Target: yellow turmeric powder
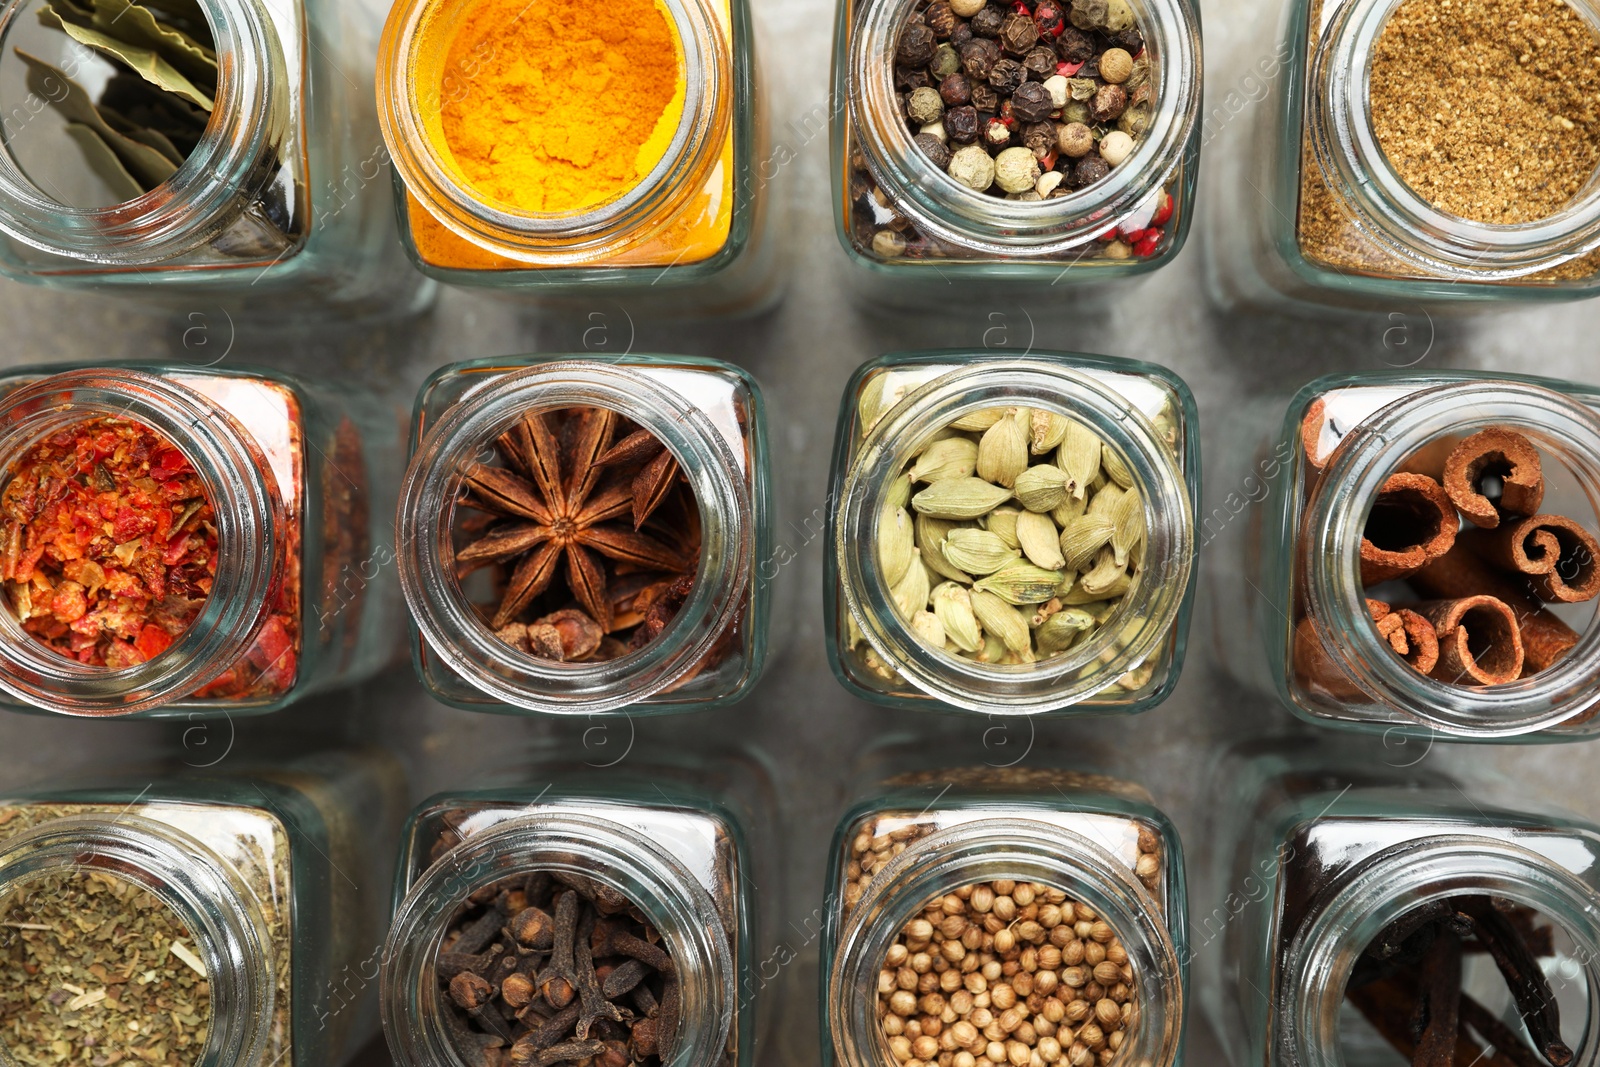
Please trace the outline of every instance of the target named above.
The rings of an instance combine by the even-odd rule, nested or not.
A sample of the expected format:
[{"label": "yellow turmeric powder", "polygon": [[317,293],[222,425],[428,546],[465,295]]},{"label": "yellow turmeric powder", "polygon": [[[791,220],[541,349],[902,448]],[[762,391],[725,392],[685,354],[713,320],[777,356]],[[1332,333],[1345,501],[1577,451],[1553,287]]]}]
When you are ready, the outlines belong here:
[{"label": "yellow turmeric powder", "polygon": [[441,94],[442,155],[452,160],[462,179],[487,202],[522,211],[553,214],[574,213],[611,201],[633,189],[662,160],[683,114],[685,89],[680,71],[681,42],[671,19],[658,0],[479,0],[462,16],[443,69],[460,81],[458,89]]}]

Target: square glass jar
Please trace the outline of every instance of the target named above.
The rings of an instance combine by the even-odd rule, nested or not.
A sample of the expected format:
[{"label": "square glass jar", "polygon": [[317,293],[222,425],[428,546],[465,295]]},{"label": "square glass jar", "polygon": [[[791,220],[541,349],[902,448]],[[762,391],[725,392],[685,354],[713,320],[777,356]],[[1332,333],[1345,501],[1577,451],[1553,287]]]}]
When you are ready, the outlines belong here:
[{"label": "square glass jar", "polygon": [[1201,74],[1199,11],[1186,0],[1140,0],[1128,3],[1144,41],[1135,63],[1144,62],[1154,94],[1131,154],[1099,181],[1070,195],[1038,204],[973,191],[949,176],[915,144],[905,119],[904,88],[895,81],[895,58],[902,30],[924,0],[840,0],[836,21],[833,66],[834,110],[831,118],[833,194],[836,235],[861,277],[857,293],[878,303],[923,304],[947,301],[953,285],[1001,288],[1014,295],[1018,286],[1102,282],[1146,273],[1169,263],[1183,246],[1192,220],[1201,141],[1200,102]]},{"label": "square glass jar", "polygon": [[[1381,147],[1374,130],[1369,91],[1375,42],[1402,0],[1293,0],[1276,20],[1259,19],[1244,55],[1257,56],[1209,117],[1207,139],[1220,163],[1219,179],[1208,186],[1206,237],[1209,282],[1215,297],[1226,305],[1337,307],[1389,311],[1396,307],[1460,313],[1492,303],[1582,300],[1600,287],[1600,194],[1588,187],[1553,216],[1511,226],[1474,222],[1438,208],[1406,184]],[[1589,0],[1572,0],[1579,18],[1594,25],[1600,12]]]},{"label": "square glass jar", "polygon": [[[770,773],[760,755],[701,745],[692,760],[674,751],[658,751],[649,761],[579,766],[573,756],[589,755],[540,748],[522,771],[495,776],[479,789],[438,794],[416,809],[406,827],[395,880],[394,917],[384,958],[383,1020],[392,1054],[405,1066],[454,1062],[453,1031],[439,993],[442,940],[461,914],[467,898],[490,886],[527,886],[539,879],[558,898],[567,886],[608,911],[607,896],[624,898],[660,935],[660,944],[672,961],[679,1010],[669,1024],[670,1001],[661,995],[658,1030],[677,1035],[661,1060],[701,1067],[749,1067],[770,1014],[774,996],[761,993],[769,979],[757,973],[757,951],[782,905],[774,873],[751,848],[750,840],[773,833],[777,822]],[[507,956],[519,958],[512,944],[500,942]],[[543,910],[559,912],[559,900]]]},{"label": "square glass jar", "polygon": [[[1243,743],[1225,752],[1212,771],[1209,869],[1195,883],[1196,913],[1190,941],[1199,973],[1200,1000],[1231,1061],[1278,1067],[1392,1062],[1398,1054],[1345,998],[1348,981],[1362,954],[1388,925],[1415,909],[1458,895],[1485,895],[1529,910],[1552,925],[1551,949],[1536,954],[1559,1009],[1561,1030],[1582,1060],[1592,1049],[1600,929],[1594,918],[1600,890],[1596,875],[1600,836],[1595,827],[1566,814],[1532,810],[1484,796],[1493,785],[1426,768],[1414,751],[1328,736],[1279,736]],[[1522,1030],[1514,1002],[1487,951],[1464,956],[1462,986],[1514,1035]]]},{"label": "square glass jar", "polygon": [[[220,72],[215,110],[196,147],[161,186],[127,202],[90,171],[57,109],[71,78],[98,85],[115,71],[111,63],[59,31],[36,25],[42,0],[8,0],[0,9],[8,46],[0,64],[0,106],[9,147],[0,154],[0,274],[24,282],[118,294],[149,304],[193,309],[197,300],[220,303],[234,314],[337,306],[343,313],[419,306],[429,294],[394,245],[392,190],[383,172],[388,162],[370,91],[350,76],[374,63],[378,25],[362,7],[329,0],[201,0],[195,5],[214,37]],[[52,74],[29,73],[11,46],[21,47],[58,69]]]},{"label": "square glass jar", "polygon": [[[724,706],[742,699],[760,676],[766,654],[771,584],[756,573],[771,551],[771,487],[764,405],[758,385],[748,373],[727,363],[694,357],[633,355],[618,359],[576,355],[546,355],[472,361],[442,368],[425,383],[416,401],[411,446],[412,458],[399,505],[401,587],[411,610],[413,659],[419,676],[433,696],[458,708],[510,714],[592,715],[631,707],[633,713],[650,714]],[[699,561],[688,597],[662,633],[639,650],[604,662],[560,663],[515,649],[491,631],[454,570],[456,512],[466,470],[492,457],[493,442],[526,414],[578,407],[610,410],[649,431],[674,457],[698,504]]]},{"label": "square glass jar", "polygon": [[392,8],[380,46],[378,72],[380,120],[392,162],[403,246],[419,271],[447,284],[485,288],[543,303],[624,302],[662,315],[753,315],[777,302],[782,292],[781,262],[770,232],[770,137],[749,0],[666,0],[662,5],[679,39],[684,116],[665,156],[638,186],[605,203],[565,212],[537,213],[494,202],[469,185],[445,145],[440,115],[444,105],[462,97],[494,54],[472,54],[451,65],[450,42],[468,7],[431,0],[405,0]]},{"label": "square glass jar", "polygon": [[[148,622],[166,630],[165,640],[146,645],[146,632],[113,630],[125,662],[116,667],[76,660],[24,630],[16,616],[22,590],[28,591],[30,615],[45,614],[37,579],[22,575],[19,559],[32,571],[48,544],[44,532],[34,539],[21,510],[4,518],[23,550],[6,564],[7,597],[0,616],[0,687],[17,710],[83,715],[167,718],[263,714],[277,710],[307,695],[369,677],[393,661],[400,649],[391,623],[400,592],[380,562],[392,556],[392,530],[374,506],[398,483],[399,447],[394,416],[362,391],[247,367],[199,368],[178,364],[135,364],[113,367],[21,367],[0,378],[0,460],[8,484],[20,460],[41,442],[96,419],[143,425],[174,445],[193,470],[216,518],[216,545],[211,587],[185,628],[165,626],[163,598],[153,595]],[[149,530],[124,543],[136,563],[140,538],[160,535],[158,500]],[[64,569],[53,580],[58,591],[72,584]],[[182,549],[182,533],[167,543],[168,553]]]},{"label": "square glass jar", "polygon": [[[846,386],[836,436],[830,496],[830,545],[824,581],[828,651],[834,674],[852,694],[887,706],[917,709],[957,709],[997,716],[1060,712],[1129,713],[1147,710],[1166,698],[1181,671],[1192,592],[1195,510],[1199,489],[1199,446],[1193,397],[1181,378],[1156,365],[1108,357],[1036,351],[1014,356],[999,352],[949,351],[886,354],[862,366]],[[879,544],[894,533],[897,510],[914,511],[905,472],[915,458],[956,419],[988,409],[1020,409],[1076,420],[1127,461],[1120,473],[1146,502],[1141,576],[1080,643],[1040,663],[982,663],[927,646],[902,611],[879,556]],[[949,577],[930,566],[930,590]]]},{"label": "square glass jar", "polygon": [[[1564,513],[1594,534],[1600,527],[1594,504],[1600,491],[1600,392],[1567,381],[1482,373],[1402,371],[1327,376],[1310,383],[1289,402],[1279,431],[1269,436],[1260,432],[1270,416],[1241,418],[1237,432],[1248,439],[1227,450],[1229,481],[1249,497],[1207,516],[1204,541],[1218,541],[1213,586],[1218,657],[1238,679],[1277,695],[1294,714],[1313,723],[1386,734],[1504,743],[1578,740],[1596,732],[1594,671],[1600,643],[1593,602],[1551,603],[1534,595],[1532,584],[1483,566],[1472,587],[1434,593],[1363,581],[1362,556],[1369,516],[1388,478],[1402,470],[1435,478],[1446,460],[1436,442],[1453,443],[1493,426],[1523,433],[1542,456],[1542,480],[1550,486],[1539,511]],[[1419,601],[1459,598],[1489,592],[1509,605],[1516,617],[1526,668],[1518,680],[1492,685],[1458,685],[1417,671],[1379,638],[1369,599],[1399,610]],[[1467,559],[1465,540],[1482,535],[1466,522],[1443,560]],[[1248,528],[1236,535],[1218,536],[1242,513]]]},{"label": "square glass jar", "polygon": [[[0,798],[0,896],[13,916],[27,906],[17,899],[37,879],[82,875],[123,880],[154,894],[188,930],[196,962],[210,983],[211,1017],[203,1046],[192,1053],[192,1063],[206,1067],[343,1062],[378,1033],[376,968],[386,920],[379,888],[405,811],[405,779],[397,762],[380,751],[336,752],[232,771],[184,769],[24,791]],[[7,932],[8,952],[33,935],[18,929]]]},{"label": "square glass jar", "polygon": [[[1182,847],[1171,824],[1137,785],[1036,760],[1033,765],[898,771],[868,787],[837,827],[831,847],[821,948],[823,1067],[878,1067],[901,1060],[894,1043],[909,1039],[912,1057],[933,1062],[944,1052],[967,1051],[958,1023],[942,1025],[966,993],[973,1046],[988,1042],[980,1011],[1008,1031],[1005,1047],[1067,1064],[1086,1051],[1090,1062],[1132,1062],[1171,1066],[1181,1062],[1189,971]],[[1119,1021],[1071,1012],[1070,1003],[1101,1005],[1118,996],[1133,1007]],[[934,921],[926,938],[912,928],[936,904],[946,918]],[[940,1050],[923,1058],[915,1044],[931,1038]],[[895,989],[911,993],[916,1007],[895,1004]],[[946,921],[965,927],[961,933],[945,939]],[[1118,975],[1095,974],[1109,959]],[[1045,971],[1061,976],[1057,984],[1041,978]],[[979,886],[994,895],[980,902]],[[1029,972],[1018,950],[1036,966]],[[1036,1041],[1029,1049],[1023,1025]]]}]

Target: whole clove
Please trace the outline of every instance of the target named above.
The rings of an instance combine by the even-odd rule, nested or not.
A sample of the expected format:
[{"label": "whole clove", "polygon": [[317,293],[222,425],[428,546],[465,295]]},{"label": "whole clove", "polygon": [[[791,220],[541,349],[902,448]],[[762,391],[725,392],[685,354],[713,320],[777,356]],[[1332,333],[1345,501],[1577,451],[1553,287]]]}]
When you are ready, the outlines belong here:
[{"label": "whole clove", "polygon": [[632,900],[593,879],[540,873],[507,879],[471,893],[443,942],[436,967],[447,1034],[468,1067],[542,1067],[583,1061],[590,1067],[656,1067],[671,1052],[678,1011],[674,963]]}]

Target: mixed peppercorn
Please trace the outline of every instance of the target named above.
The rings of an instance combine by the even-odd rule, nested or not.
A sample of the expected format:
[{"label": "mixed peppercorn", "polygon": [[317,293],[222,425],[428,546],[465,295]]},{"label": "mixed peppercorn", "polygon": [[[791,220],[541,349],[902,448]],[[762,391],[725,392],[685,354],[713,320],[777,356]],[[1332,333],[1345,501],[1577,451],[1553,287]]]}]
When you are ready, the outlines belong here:
[{"label": "mixed peppercorn", "polygon": [[[976,0],[937,0],[914,7],[898,39],[893,59],[896,95],[914,143],[940,169],[963,187],[1016,201],[1058,200],[1098,183],[1129,158],[1150,122],[1155,91],[1142,32],[1126,0],[1017,0],[1009,4]],[[856,235],[879,259],[928,255],[936,250],[890,207],[880,190],[871,189],[864,158],[857,157],[856,190],[871,201],[862,214],[871,232]],[[1108,228],[1099,251],[1110,258],[1153,255],[1172,210],[1171,195],[1162,190],[1122,225]]]},{"label": "mixed peppercorn", "polygon": [[95,417],[70,426],[38,442],[15,462],[0,500],[5,540],[0,569],[9,602],[25,630],[53,650],[87,665],[126,669],[163,652],[196,619],[210,592],[216,568],[217,542],[212,505],[187,457],[166,438],[140,423],[116,417]]}]

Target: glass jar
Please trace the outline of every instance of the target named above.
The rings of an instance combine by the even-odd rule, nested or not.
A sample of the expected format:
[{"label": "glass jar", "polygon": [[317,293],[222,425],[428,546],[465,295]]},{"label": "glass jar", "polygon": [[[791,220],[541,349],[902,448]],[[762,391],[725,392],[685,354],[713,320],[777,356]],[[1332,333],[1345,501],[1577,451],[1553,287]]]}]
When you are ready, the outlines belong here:
[{"label": "glass jar", "polygon": [[838,9],[833,68],[835,107],[832,118],[835,230],[849,257],[868,272],[862,280],[874,301],[948,300],[951,287],[991,284],[1013,294],[1018,284],[1058,285],[1064,282],[1097,282],[1144,273],[1169,263],[1183,246],[1191,220],[1200,146],[1201,49],[1198,11],[1186,0],[1140,0],[1131,4],[1155,91],[1147,126],[1130,155],[1102,179],[1070,195],[1035,204],[977,192],[953,180],[916,145],[909,131],[894,74],[900,32],[923,0],[848,0]]},{"label": "glass jar", "polygon": [[[1600,836],[1594,827],[1559,814],[1525,812],[1491,803],[1445,773],[1425,769],[1411,755],[1385,760],[1369,749],[1302,737],[1252,741],[1227,752],[1214,769],[1213,863],[1203,884],[1191,941],[1205,1009],[1232,1062],[1289,1065],[1400,1062],[1345,999],[1346,985],[1362,953],[1393,920],[1429,902],[1456,895],[1486,895],[1527,908],[1553,923],[1552,944],[1537,962],[1551,984],[1566,1036],[1588,1036],[1573,1063],[1592,1063],[1600,939],[1594,916],[1600,892],[1595,872]],[[1463,960],[1462,986],[1513,1031],[1521,1029],[1511,997],[1486,952]]]},{"label": "glass jar", "polygon": [[[122,68],[36,18],[47,6],[39,0],[6,0],[0,12],[7,53],[0,61],[0,103],[6,146],[0,161],[0,274],[23,281],[113,293],[160,304],[241,298],[239,313],[289,306],[304,314],[307,297],[344,309],[419,304],[425,293],[394,246],[388,162],[370,95],[352,74],[372,68],[377,28],[361,7],[328,0],[198,0],[193,6],[214,40],[218,74],[214,108],[193,150],[183,155],[154,127],[134,131],[174,152],[182,162],[159,187],[133,197],[96,173],[59,115],[68,97],[90,98],[67,87],[74,80],[97,89]],[[127,112],[145,98],[144,90],[123,88],[106,122],[126,130]],[[49,64],[29,71],[17,48]]]},{"label": "glass jar", "polygon": [[[373,399],[345,385],[337,391],[274,372],[149,364],[141,367],[23,368],[0,379],[0,445],[8,486],[23,460],[88,424],[144,427],[176,448],[215,514],[215,543],[207,593],[175,604],[145,578],[132,595],[149,598],[145,607],[130,610],[108,600],[105,614],[55,610],[55,595],[120,580],[108,572],[49,575],[36,565],[52,544],[24,529],[44,517],[7,516],[6,606],[0,613],[0,687],[21,709],[87,716],[193,717],[267,713],[315,692],[369,676],[393,660],[398,593],[384,563],[392,554],[392,532],[369,505],[395,483],[398,457],[395,422]],[[128,567],[140,567],[139,541],[160,534],[162,517],[182,532],[166,542],[178,562],[205,530],[181,531],[195,513],[125,496],[117,504],[116,522],[128,521]],[[73,477],[111,478],[103,441],[76,443]],[[23,606],[49,633],[24,629],[18,616]],[[98,619],[96,632],[70,626],[73,614]],[[107,635],[116,651],[116,662],[93,651]],[[48,588],[51,603],[33,600]]]},{"label": "glass jar", "polygon": [[[1430,593],[1413,578],[1411,588],[1363,582],[1363,548],[1379,491],[1397,469],[1438,477],[1445,461],[1441,448],[1493,425],[1521,432],[1541,453],[1546,495],[1538,511],[1567,515],[1592,532],[1598,527],[1593,502],[1600,493],[1600,393],[1570,382],[1467,372],[1377,372],[1321,377],[1291,400],[1280,432],[1262,447],[1232,449],[1230,459],[1254,464],[1234,494],[1206,520],[1203,542],[1218,538],[1237,515],[1245,515],[1248,528],[1219,539],[1213,601],[1219,654],[1236,678],[1277,695],[1297,716],[1323,725],[1474,741],[1562,741],[1592,736],[1597,695],[1592,681],[1600,648],[1594,602],[1544,603],[1526,580],[1493,572],[1503,589],[1479,585],[1513,609],[1527,654],[1521,677],[1503,684],[1465,685],[1422,673],[1388,647],[1375,624],[1369,599],[1398,610],[1411,602],[1466,597],[1472,590]],[[1465,541],[1484,532],[1466,527],[1444,561],[1470,558]],[[1265,420],[1242,419],[1242,433]]]},{"label": "glass jar", "polygon": [[[833,837],[826,887],[826,924],[822,936],[823,1067],[876,1067],[897,1061],[889,1042],[906,1035],[885,1035],[880,993],[896,989],[896,966],[886,961],[909,923],[923,914],[930,902],[975,901],[978,895],[960,896],[977,883],[993,883],[997,895],[1007,882],[1024,884],[976,909],[995,920],[993,927],[970,923],[955,949],[940,951],[940,963],[959,954],[958,974],[986,976],[982,982],[949,985],[975,996],[989,994],[988,1012],[1021,1009],[1022,1021],[1007,1031],[1013,1044],[1022,1024],[1034,1029],[1038,1055],[1045,1040],[1056,1042],[1059,1063],[1071,1062],[1081,1046],[1097,1057],[1109,1046],[1113,1061],[1167,1066],[1181,1062],[1187,983],[1186,904],[1181,846],[1174,829],[1141,787],[1100,775],[1055,768],[1012,766],[902,772],[881,780],[845,815]],[[1063,1003],[1082,1000],[1054,995],[1035,978],[1020,990],[1020,978],[1049,971],[1046,949],[1058,950],[1063,964],[1097,938],[1068,924],[1062,914],[1068,901],[1085,912],[1079,921],[1106,923],[1126,953],[1120,981],[1131,986],[1130,1009],[1119,1023],[1057,1012]],[[1039,968],[1007,979],[1016,1004],[997,999],[1004,981],[983,971],[1012,950],[995,948],[1001,929],[1012,933]],[[1065,974],[1086,966],[1086,959],[1063,970],[1058,990],[1101,992],[1097,1006],[1115,991],[1090,989],[1098,978]],[[959,1023],[927,1032],[946,1051],[959,1051]],[[946,1009],[960,1011],[956,992],[939,983]],[[980,1044],[990,1040],[979,1020],[968,1016]],[[1007,920],[1001,901],[1013,904],[1017,916]]]},{"label": "glass jar", "polygon": [[[825,591],[829,657],[836,676],[855,695],[888,706],[929,709],[946,706],[995,716],[1071,710],[1099,713],[1143,711],[1165,699],[1181,671],[1191,596],[1194,520],[1199,471],[1194,401],[1185,383],[1164,368],[1127,359],[1034,351],[1023,356],[953,350],[885,355],[859,368],[845,390],[836,437],[829,512],[834,546],[826,559]],[[980,662],[928,646],[900,610],[879,554],[880,541],[907,501],[906,468],[956,418],[986,409],[1015,407],[1069,416],[1126,459],[1123,473],[1145,502],[1144,554],[1138,578],[1090,635],[1064,653],[1035,663]],[[929,566],[931,585],[945,581],[945,573]]]},{"label": "glass jar", "polygon": [[[770,556],[770,483],[763,402],[755,379],[730,364],[687,357],[632,355],[620,360],[564,355],[481,360],[445,367],[426,382],[416,404],[411,465],[404,482],[398,522],[409,534],[400,547],[400,581],[413,618],[413,653],[419,675],[435,698],[471,710],[587,715],[627,708],[646,714],[721,706],[741,700],[758,678],[766,655],[770,582],[756,580],[756,564]],[[689,591],[664,632],[626,654],[583,662],[556,662],[512,646],[498,636],[473,599],[505,590],[459,576],[457,568],[465,477],[494,456],[491,446],[524,418],[577,407],[613,411],[654,436],[674,458],[693,496],[693,512],[661,535],[676,538],[698,525],[698,557]],[[612,576],[611,593],[627,588],[620,569]],[[627,603],[614,621],[637,614]]]},{"label": "glass jar", "polygon": [[[395,889],[395,913],[383,959],[381,1010],[391,1053],[405,1067],[455,1062],[454,1039],[463,1035],[442,990],[442,943],[477,900],[494,900],[494,887],[530,888],[532,878],[544,883],[526,902],[575,887],[586,902],[619,893],[658,934],[677,978],[678,1012],[669,1026],[669,998],[658,996],[662,1032],[675,1030],[676,1039],[664,1038],[660,1061],[699,1067],[746,1067],[752,1060],[773,998],[761,996],[754,955],[768,917],[781,910],[775,878],[752,857],[748,836],[771,830],[775,816],[769,774],[757,756],[704,752],[689,761],[661,752],[656,763],[578,767],[574,759],[538,763],[511,779],[484,788],[436,795],[414,811],[405,832]],[[511,942],[499,942],[501,953],[486,942],[481,956],[518,958]],[[517,1021],[501,1044],[511,1044],[527,1028]],[[651,1017],[634,1003],[635,1022]]]},{"label": "glass jar", "polygon": [[447,147],[441,116],[446,105],[465,98],[499,48],[493,43],[452,64],[449,47],[471,7],[428,0],[406,0],[393,6],[380,45],[378,73],[379,112],[401,199],[399,220],[406,249],[419,270],[441,281],[560,302],[626,298],[629,306],[676,314],[750,314],[772,305],[781,293],[776,248],[767,235],[768,187],[774,175],[764,169],[769,135],[756,72],[756,49],[748,0],[662,0],[678,42],[682,116],[661,160],[631,189],[602,203],[561,211],[537,212],[495,202],[473,187]]},{"label": "glass jar", "polygon": [[[406,796],[399,766],[384,753],[371,752],[321,754],[278,766],[229,774],[189,771],[155,779],[145,776],[80,788],[57,787],[0,798],[0,899],[16,918],[33,886],[77,875],[134,884],[158,899],[190,934],[189,952],[209,987],[210,1024],[192,1062],[205,1066],[342,1062],[377,1032],[376,978],[384,916],[376,886],[391,855]],[[5,936],[14,948],[36,934],[14,926]],[[109,942],[99,962],[115,970]],[[103,995],[107,983],[86,973]],[[147,954],[141,970],[161,963]]]},{"label": "glass jar", "polygon": [[[1439,209],[1405,183],[1386,156],[1374,129],[1368,93],[1375,44],[1387,21],[1404,0],[1298,0],[1286,6],[1271,40],[1272,22],[1261,20],[1254,52],[1262,58],[1245,69],[1208,122],[1207,141],[1216,140],[1223,173],[1211,187],[1206,239],[1213,294],[1224,304],[1280,304],[1287,301],[1380,310],[1426,308],[1462,311],[1486,301],[1570,300],[1589,296],[1600,283],[1600,191],[1590,188],[1557,213],[1531,222],[1503,225],[1473,221]],[[1587,23],[1600,16],[1590,0],[1573,0],[1571,5]]]}]

